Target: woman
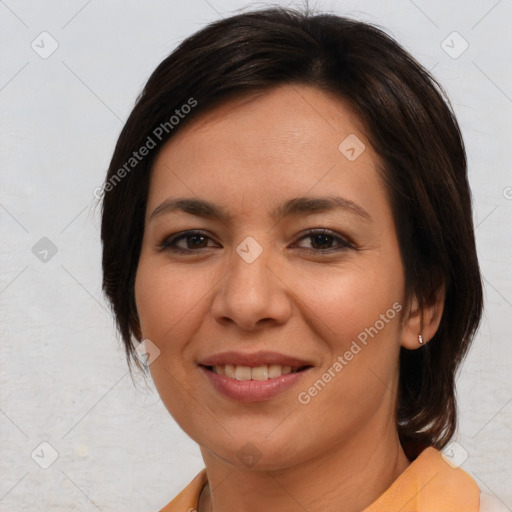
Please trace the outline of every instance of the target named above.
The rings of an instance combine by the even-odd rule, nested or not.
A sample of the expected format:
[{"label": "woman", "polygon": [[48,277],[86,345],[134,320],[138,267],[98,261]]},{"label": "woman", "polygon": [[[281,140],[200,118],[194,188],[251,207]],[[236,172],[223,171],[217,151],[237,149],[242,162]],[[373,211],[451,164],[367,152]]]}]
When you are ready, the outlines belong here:
[{"label": "woman", "polygon": [[167,409],[184,431],[199,444],[206,468],[163,511],[299,510],[316,511],[467,511],[490,510],[473,479],[439,451],[448,444],[456,429],[454,375],[478,327],[482,309],[482,287],[475,247],[464,147],[456,120],[437,82],[387,34],[367,24],[331,15],[309,15],[281,8],[238,15],[212,24],[184,41],[151,75],[119,138],[104,186],[102,230],[104,290],[113,307],[128,359],[139,366],[133,336],[147,356],[151,375]]}]

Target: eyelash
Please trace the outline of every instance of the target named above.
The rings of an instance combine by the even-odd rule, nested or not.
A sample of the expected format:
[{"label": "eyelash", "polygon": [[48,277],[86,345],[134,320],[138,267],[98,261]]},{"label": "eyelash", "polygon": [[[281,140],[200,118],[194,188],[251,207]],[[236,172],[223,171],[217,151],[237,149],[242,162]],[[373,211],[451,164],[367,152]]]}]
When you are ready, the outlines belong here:
[{"label": "eyelash", "polygon": [[[316,229],[311,229],[298,240],[298,241],[309,238],[311,239],[315,236],[323,235],[330,238],[334,241],[338,243],[338,248],[334,248],[330,247],[326,249],[298,248],[304,251],[327,254],[355,248],[353,244],[347,240],[324,228],[320,228]],[[203,249],[207,249],[211,247],[202,247],[196,250],[194,249],[186,249],[180,248],[175,245],[179,240],[185,239],[195,236],[201,236],[211,240],[211,238],[204,232],[196,230],[191,230],[169,236],[165,239],[157,246],[160,251],[170,251],[175,253],[190,254],[194,252],[198,252]]]}]

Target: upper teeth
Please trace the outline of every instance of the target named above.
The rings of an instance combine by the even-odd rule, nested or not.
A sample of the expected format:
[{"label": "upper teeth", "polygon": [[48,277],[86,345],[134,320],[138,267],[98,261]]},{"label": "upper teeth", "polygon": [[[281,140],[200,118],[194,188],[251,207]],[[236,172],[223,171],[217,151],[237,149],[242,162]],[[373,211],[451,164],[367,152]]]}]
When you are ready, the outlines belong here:
[{"label": "upper teeth", "polygon": [[277,364],[265,365],[254,367],[228,364],[226,365],[214,366],[213,371],[221,375],[238,380],[266,380],[270,378],[274,378],[291,373],[292,371],[292,367],[288,365],[282,366]]}]

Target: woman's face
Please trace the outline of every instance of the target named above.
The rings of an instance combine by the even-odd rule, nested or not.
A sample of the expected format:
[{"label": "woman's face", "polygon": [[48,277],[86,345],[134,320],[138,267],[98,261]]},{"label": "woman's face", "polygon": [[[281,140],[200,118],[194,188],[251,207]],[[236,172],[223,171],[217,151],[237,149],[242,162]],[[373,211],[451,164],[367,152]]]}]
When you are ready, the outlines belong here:
[{"label": "woman's face", "polygon": [[378,443],[384,429],[393,428],[402,327],[399,312],[404,306],[404,273],[389,200],[377,171],[378,161],[356,116],[339,100],[312,87],[286,85],[257,96],[225,103],[188,124],[160,151],[152,171],[141,254],[135,284],[136,303],[143,335],[161,351],[149,368],[163,402],[178,424],[207,452],[237,466],[257,464],[264,469],[281,469],[342,447],[357,447],[359,443]]}]

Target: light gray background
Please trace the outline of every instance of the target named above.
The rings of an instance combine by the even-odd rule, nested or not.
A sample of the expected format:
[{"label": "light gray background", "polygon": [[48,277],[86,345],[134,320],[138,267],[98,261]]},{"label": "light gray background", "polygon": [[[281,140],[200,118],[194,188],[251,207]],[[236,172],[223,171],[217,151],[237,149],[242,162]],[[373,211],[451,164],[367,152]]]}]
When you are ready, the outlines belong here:
[{"label": "light gray background", "polygon": [[[252,3],[233,0],[192,0],[185,2],[73,0],[36,2],[0,0],[0,191],[0,310],[1,314],[0,377],[0,511],[7,512],[60,510],[73,511],[156,511],[182,489],[203,466],[197,446],[180,431],[163,406],[156,391],[139,380],[134,388],[101,291],[99,216],[92,190],[101,185],[117,136],[150,72],[182,39],[208,23]],[[482,326],[458,379],[460,424],[455,454],[484,491],[495,494],[512,511],[512,397],[510,317],[512,313],[511,244],[512,178],[509,155],[512,111],[511,42],[512,0],[450,1],[403,0],[387,1],[316,1],[316,7],[381,25],[437,76],[451,97],[467,144],[479,256],[486,287],[486,311]],[[52,41],[40,32],[47,31],[59,46],[46,60],[31,48],[32,41],[40,53],[50,49]],[[56,254],[40,252],[36,243],[45,236],[56,246]],[[451,32],[457,31],[470,46],[457,59],[447,54],[442,43],[457,53],[465,42]],[[51,461],[52,448],[39,444],[47,441],[59,456],[47,470],[38,464]]]}]

